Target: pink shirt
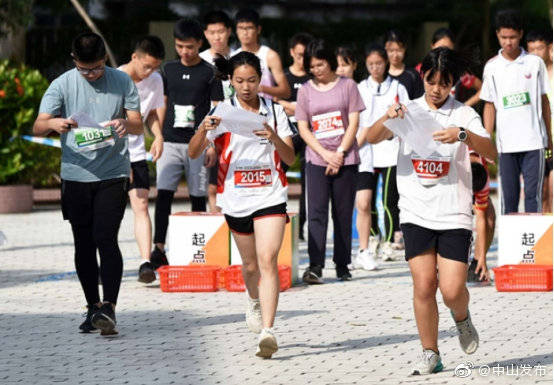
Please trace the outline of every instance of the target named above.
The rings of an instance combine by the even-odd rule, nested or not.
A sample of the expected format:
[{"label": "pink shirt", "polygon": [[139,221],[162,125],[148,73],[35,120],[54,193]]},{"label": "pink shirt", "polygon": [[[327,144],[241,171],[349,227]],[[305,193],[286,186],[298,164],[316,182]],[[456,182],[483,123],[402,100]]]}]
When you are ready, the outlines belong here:
[{"label": "pink shirt", "polygon": [[[335,151],[340,145],[349,123],[348,118],[349,113],[362,111],[366,108],[358,89],[357,85],[353,80],[341,77],[334,87],[326,91],[318,91],[309,81],[299,89],[295,116],[298,121],[306,121],[314,135],[321,145],[328,150]],[[345,156],[344,165],[354,165],[360,163],[357,141],[355,139],[353,144]],[[315,165],[327,167],[327,163],[321,156],[308,146],[305,153],[306,161]]]}]

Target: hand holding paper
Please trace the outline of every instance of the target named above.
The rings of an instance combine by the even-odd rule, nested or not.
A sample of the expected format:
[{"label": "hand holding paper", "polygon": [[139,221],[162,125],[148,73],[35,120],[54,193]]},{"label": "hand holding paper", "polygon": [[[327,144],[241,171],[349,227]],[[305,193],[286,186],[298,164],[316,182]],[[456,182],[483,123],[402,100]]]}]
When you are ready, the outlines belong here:
[{"label": "hand holding paper", "polygon": [[384,125],[403,140],[410,145],[413,149],[420,157],[427,158],[437,149],[439,145],[433,138],[433,132],[444,129],[430,114],[413,101],[406,105],[407,110],[404,115],[404,119],[395,118],[386,120]]},{"label": "hand holding paper", "polygon": [[225,103],[219,103],[214,111],[212,115],[220,118],[221,122],[216,129],[209,132],[208,135],[209,139],[214,138],[226,132],[230,132],[239,135],[251,138],[255,138],[257,137],[254,131],[264,131],[264,123],[268,122],[266,118],[258,114],[235,107]]}]

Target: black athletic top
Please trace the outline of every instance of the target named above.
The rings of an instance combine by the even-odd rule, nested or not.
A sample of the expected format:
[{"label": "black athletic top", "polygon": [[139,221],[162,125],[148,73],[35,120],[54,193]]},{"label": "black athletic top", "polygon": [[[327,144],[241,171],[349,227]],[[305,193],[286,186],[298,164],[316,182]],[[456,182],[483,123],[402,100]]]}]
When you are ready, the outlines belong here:
[{"label": "black athletic top", "polygon": [[297,99],[297,93],[299,88],[306,82],[310,79],[310,76],[308,75],[301,76],[299,77],[291,73],[288,67],[285,71],[285,75],[291,90],[291,96],[286,100],[290,102],[295,102]]},{"label": "black athletic top", "polygon": [[179,59],[164,64],[161,71],[164,85],[164,94],[167,98],[167,109],[163,125],[163,136],[165,142],[188,143],[205,116],[210,111],[211,101],[220,101],[224,99],[221,81],[215,78],[214,67],[202,59],[196,66],[184,66]]},{"label": "black athletic top", "polygon": [[415,69],[411,68],[405,67],[405,69],[400,75],[396,76],[390,75],[394,79],[398,80],[400,84],[404,85],[408,93],[409,99],[412,100],[421,97],[424,93],[423,82],[419,73]]}]

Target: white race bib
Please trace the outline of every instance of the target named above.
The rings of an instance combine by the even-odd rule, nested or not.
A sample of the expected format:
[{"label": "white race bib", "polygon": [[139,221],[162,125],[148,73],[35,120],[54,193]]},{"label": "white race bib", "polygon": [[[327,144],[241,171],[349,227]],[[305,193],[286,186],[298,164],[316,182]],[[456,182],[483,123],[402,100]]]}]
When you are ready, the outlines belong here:
[{"label": "white race bib", "polygon": [[180,128],[194,128],[195,122],[195,107],[191,105],[174,105],[174,123],[173,127]]},{"label": "white race bib", "polygon": [[429,186],[437,184],[439,180],[447,176],[449,172],[451,157],[430,157],[425,159],[413,155],[411,158],[414,169],[418,177],[420,183],[425,186]]},{"label": "white race bib", "polygon": [[312,119],[312,126],[315,137],[318,139],[328,138],[337,136],[345,134],[345,130],[340,110],[327,113],[313,116]]},{"label": "white race bib", "polygon": [[111,130],[111,127],[102,128],[86,127],[79,127],[72,130],[74,134],[75,143],[79,151],[90,151],[109,146],[113,146],[115,143]]}]

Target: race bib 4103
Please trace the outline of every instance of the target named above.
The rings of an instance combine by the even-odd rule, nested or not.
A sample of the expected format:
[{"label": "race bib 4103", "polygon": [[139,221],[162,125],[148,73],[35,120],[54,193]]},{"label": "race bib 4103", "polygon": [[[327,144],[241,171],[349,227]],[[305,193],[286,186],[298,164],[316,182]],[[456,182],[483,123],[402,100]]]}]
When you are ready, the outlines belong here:
[{"label": "race bib 4103", "polygon": [[111,127],[102,128],[81,127],[73,129],[75,141],[76,145],[79,150],[93,150],[104,147],[114,145],[115,142],[111,131]]},{"label": "race bib 4103", "polygon": [[313,116],[312,119],[312,126],[314,134],[317,139],[328,138],[338,136],[344,134],[345,130],[340,110],[327,113]]},{"label": "race bib 4103", "polygon": [[513,95],[504,96],[502,99],[504,109],[519,107],[530,104],[530,96],[528,92],[520,92],[522,93],[511,94]]}]

